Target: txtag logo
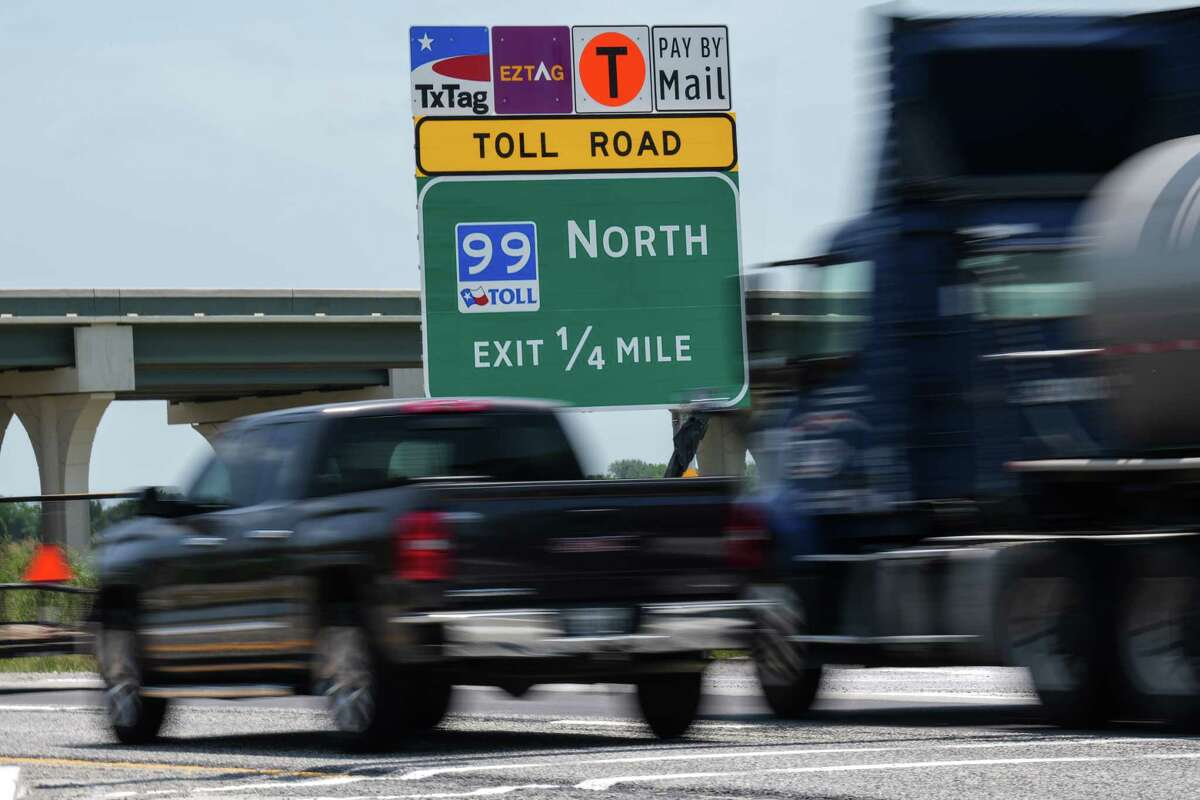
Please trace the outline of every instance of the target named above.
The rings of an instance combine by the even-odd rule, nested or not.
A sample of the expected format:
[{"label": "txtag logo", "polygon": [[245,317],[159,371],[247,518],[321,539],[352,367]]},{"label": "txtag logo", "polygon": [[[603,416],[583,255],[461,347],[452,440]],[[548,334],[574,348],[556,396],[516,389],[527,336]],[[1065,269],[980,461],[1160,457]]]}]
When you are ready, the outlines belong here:
[{"label": "txtag logo", "polygon": [[536,225],[533,221],[521,222],[482,222],[460,223],[455,226],[459,311],[466,314],[537,311],[540,307],[540,292],[538,270]]},{"label": "txtag logo", "polygon": [[431,26],[410,28],[412,111],[414,116],[486,115],[491,109],[491,74],[488,31],[486,27]]}]

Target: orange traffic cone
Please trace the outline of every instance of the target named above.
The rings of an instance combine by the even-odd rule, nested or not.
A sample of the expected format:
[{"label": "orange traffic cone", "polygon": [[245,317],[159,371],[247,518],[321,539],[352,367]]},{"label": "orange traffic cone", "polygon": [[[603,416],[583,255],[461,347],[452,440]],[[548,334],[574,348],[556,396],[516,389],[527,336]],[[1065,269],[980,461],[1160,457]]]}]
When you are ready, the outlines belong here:
[{"label": "orange traffic cone", "polygon": [[27,582],[47,582],[51,583],[66,582],[72,579],[73,575],[61,547],[54,544],[39,544],[23,576],[23,580]]}]

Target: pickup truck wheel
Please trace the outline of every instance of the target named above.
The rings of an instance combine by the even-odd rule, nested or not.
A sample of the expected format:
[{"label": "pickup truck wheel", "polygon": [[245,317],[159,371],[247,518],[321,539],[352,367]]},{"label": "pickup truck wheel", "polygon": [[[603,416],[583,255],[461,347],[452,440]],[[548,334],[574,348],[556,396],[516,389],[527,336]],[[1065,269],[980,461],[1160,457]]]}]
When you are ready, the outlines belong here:
[{"label": "pickup truck wheel", "polygon": [[1027,667],[1046,716],[1053,724],[1069,728],[1093,728],[1105,725],[1113,716],[1118,703],[1119,667],[1112,635],[1111,616],[1090,562],[1081,554],[1059,547],[1031,546],[1020,554],[1001,609],[1004,635],[1009,664]]},{"label": "pickup truck wheel", "polygon": [[366,633],[361,627],[350,625],[323,627],[318,637],[318,672],[328,701],[330,715],[336,728],[348,737],[352,749],[375,750],[393,743],[401,730],[402,721],[392,712],[395,706],[396,683],[381,666],[381,661],[371,646]]},{"label": "pickup truck wheel", "polygon": [[648,676],[638,681],[636,688],[638,704],[644,719],[653,732],[661,739],[677,738],[686,732],[697,716],[702,692],[702,672]]},{"label": "pickup truck wheel", "polygon": [[401,680],[398,703],[396,710],[401,723],[406,730],[417,732],[431,730],[439,725],[449,710],[453,687],[449,682],[444,679],[426,675],[407,677]]},{"label": "pickup truck wheel", "polygon": [[166,699],[146,697],[142,694],[143,684],[139,642],[133,629],[105,627],[99,631],[96,647],[98,669],[104,684],[104,708],[110,725],[118,741],[124,744],[145,744],[156,739],[166,716],[167,704]]},{"label": "pickup truck wheel", "polygon": [[752,654],[756,673],[767,705],[776,717],[783,719],[798,719],[806,715],[816,697],[822,676],[822,665],[814,660],[807,645],[792,642],[788,637],[804,632],[807,628],[803,605],[796,593],[785,587],[759,587],[754,593],[755,599],[770,601],[771,605],[758,612],[758,625],[753,643]]},{"label": "pickup truck wheel", "polygon": [[1200,560],[1192,549],[1172,546],[1153,546],[1134,563],[1125,598],[1118,636],[1123,663],[1128,673],[1139,712],[1152,719],[1164,720],[1175,727],[1194,731],[1200,724]]}]

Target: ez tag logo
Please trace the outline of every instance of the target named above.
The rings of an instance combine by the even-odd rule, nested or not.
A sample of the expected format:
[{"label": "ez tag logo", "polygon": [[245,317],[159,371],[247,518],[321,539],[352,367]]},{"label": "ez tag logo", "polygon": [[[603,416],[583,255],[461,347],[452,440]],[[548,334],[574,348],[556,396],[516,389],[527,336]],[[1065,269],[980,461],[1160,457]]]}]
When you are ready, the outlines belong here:
[{"label": "ez tag logo", "polygon": [[486,222],[460,223],[455,226],[458,288],[458,311],[468,314],[537,311],[540,307],[536,228],[534,221],[520,222]]}]

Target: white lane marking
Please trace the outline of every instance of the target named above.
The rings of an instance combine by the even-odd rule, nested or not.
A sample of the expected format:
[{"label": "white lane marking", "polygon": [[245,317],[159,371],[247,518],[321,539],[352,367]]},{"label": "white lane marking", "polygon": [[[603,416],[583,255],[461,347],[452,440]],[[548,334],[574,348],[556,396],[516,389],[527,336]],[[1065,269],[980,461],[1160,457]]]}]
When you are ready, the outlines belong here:
[{"label": "white lane marking", "polygon": [[[258,704],[254,699],[230,701],[226,704],[209,699],[186,701],[175,707],[184,709],[189,713],[241,713],[247,711],[261,711],[269,709],[271,713],[317,716],[325,716],[329,712],[319,709],[272,706]],[[104,709],[99,705],[46,705],[0,704],[0,712],[7,711],[19,712],[48,713],[76,712],[101,713]]]},{"label": "white lane marking", "polygon": [[[537,684],[530,692],[543,693],[592,693],[597,694],[620,693],[631,693],[635,690],[631,684],[576,684],[564,683],[562,684]],[[455,690],[480,691],[499,694],[508,697],[507,693],[499,687],[482,685],[461,685],[455,686]]]},{"label": "white lane marking", "polygon": [[0,800],[15,800],[25,794],[20,784],[20,767],[0,767]]},{"label": "white lane marking", "polygon": [[394,795],[322,796],[307,798],[305,800],[439,800],[445,798],[460,798],[504,795],[516,791],[527,789],[556,789],[561,787],[555,784],[525,784],[521,785],[486,787],[464,792]]},{"label": "white lane marking", "polygon": [[[548,763],[527,762],[521,763],[452,767],[432,768],[410,771],[399,776],[399,780],[422,780],[439,775],[469,773],[487,771],[498,771],[514,769],[536,769],[552,767],[556,765]],[[582,762],[582,764],[595,763],[597,762]]]},{"label": "white lane marking", "polygon": [[[1036,703],[1037,699],[1033,692],[1021,689],[1008,693],[910,691],[900,692],[874,692],[830,688],[821,690],[817,700],[883,700],[900,702],[923,701],[940,701],[1017,704]],[[628,694],[634,692],[634,687],[623,684],[540,684],[531,691],[538,693],[604,694]],[[756,682],[738,681],[731,679],[720,679],[705,683],[704,694],[719,696],[761,696],[761,690]],[[477,691],[504,694],[498,687],[473,686],[455,686],[456,690]]]},{"label": "white lane marking", "polygon": [[[924,750],[1056,746],[1083,746],[1101,744],[1162,744],[1162,739],[1131,738],[1088,738],[960,743],[935,745],[840,748],[820,748],[760,750],[731,752],[727,751],[580,760],[572,762],[573,766],[583,767],[599,765],[711,760],[724,760],[740,758],[772,758],[797,756],[917,751]],[[399,780],[421,780],[441,775],[517,769],[536,769],[558,766],[548,762],[524,762],[520,763],[490,764],[450,767],[439,767],[415,770],[400,775]]]},{"label": "white lane marking", "polygon": [[[549,725],[596,727],[644,727],[646,723],[636,720],[596,720],[584,718],[576,719],[562,719],[548,721]],[[692,726],[710,729],[747,729],[761,727],[757,725],[740,723],[725,723],[698,721]]]},{"label": "white lane marking", "polygon": [[873,692],[848,692],[826,691],[818,695],[817,701],[832,700],[877,700],[895,702],[913,702],[946,701],[958,703],[1001,704],[1025,705],[1039,703],[1038,699],[1035,695],[1019,694],[988,694],[941,692],[915,692],[895,693]]},{"label": "white lane marking", "polygon": [[[983,759],[839,765],[759,769],[750,771],[677,773],[589,779],[576,784],[576,788],[594,791],[605,791],[618,784],[638,782],[653,782],[690,779],[740,777],[768,774],[788,774],[950,768],[960,768],[966,766],[1002,766],[1036,764],[1069,763],[1123,762],[1148,759],[1150,755],[1126,757],[1117,756],[1109,757],[1079,757]],[[1200,758],[1200,753],[1190,754],[1180,754],[1176,757]]]},{"label": "white lane marking", "polygon": [[295,781],[272,781],[211,787],[201,787],[189,790],[194,793],[216,793],[236,791],[264,789],[295,788],[349,784],[369,780],[368,776],[346,776],[322,778]]},{"label": "white lane marking", "polygon": [[30,692],[43,691],[56,691],[66,687],[85,689],[86,688],[103,688],[103,683],[97,678],[40,678],[35,680],[23,681],[8,681],[0,682],[0,690],[11,691],[26,691]]},{"label": "white lane marking", "polygon": [[50,712],[98,712],[102,710],[99,706],[57,705],[34,705],[6,704],[0,706],[0,711]]}]

